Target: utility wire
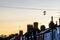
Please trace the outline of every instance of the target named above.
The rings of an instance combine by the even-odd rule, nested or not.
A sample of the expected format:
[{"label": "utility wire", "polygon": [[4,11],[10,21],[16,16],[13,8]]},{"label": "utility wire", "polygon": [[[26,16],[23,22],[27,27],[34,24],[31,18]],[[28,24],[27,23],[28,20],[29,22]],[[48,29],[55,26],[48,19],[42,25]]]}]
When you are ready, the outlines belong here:
[{"label": "utility wire", "polygon": [[11,8],[20,9],[24,9],[35,10],[42,10],[37,8],[32,8],[20,7],[14,7],[4,6],[0,6],[0,7],[7,8]]},{"label": "utility wire", "polygon": [[23,9],[34,10],[44,10],[55,11],[59,11],[60,9],[44,9],[40,8],[42,9],[38,8],[32,8],[20,7],[16,7],[4,6],[0,6],[1,7],[6,8],[10,8],[19,9]]}]

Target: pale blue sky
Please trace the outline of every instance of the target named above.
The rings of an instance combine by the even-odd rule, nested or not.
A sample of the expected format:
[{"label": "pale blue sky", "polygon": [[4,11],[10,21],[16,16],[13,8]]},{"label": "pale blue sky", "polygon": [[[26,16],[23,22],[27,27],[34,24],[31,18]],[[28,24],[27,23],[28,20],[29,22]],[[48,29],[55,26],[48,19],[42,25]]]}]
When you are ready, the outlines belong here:
[{"label": "pale blue sky", "polygon": [[0,6],[12,6],[17,7],[15,6],[20,7],[30,7],[31,9],[31,7],[35,8],[33,7],[38,8],[59,8],[60,6],[60,0],[0,0]]},{"label": "pale blue sky", "polygon": [[[57,12],[60,12],[60,0],[0,0],[0,31],[1,33],[0,34],[8,34],[14,33],[18,32],[19,29],[25,30],[23,31],[26,32],[26,28],[27,24],[34,24],[32,23],[36,21],[39,22],[39,26],[43,24],[46,25],[48,28],[47,24],[48,26],[48,24],[50,21],[50,17],[53,16],[54,16],[54,23],[57,19],[58,22],[58,19],[60,16],[57,15],[60,15],[60,13]],[[45,10],[47,11],[46,15],[44,17],[43,12]],[[35,9],[30,9],[30,8],[34,8]],[[37,9],[42,9],[40,10]],[[42,10],[43,8],[44,10]],[[27,8],[27,9],[26,10],[26,8]],[[46,10],[46,9],[47,9],[48,10]],[[54,11],[54,9],[55,9],[55,10]],[[56,9],[57,9],[57,10],[56,11]],[[56,17],[57,17],[57,18],[56,19]],[[47,20],[48,20],[48,21],[47,22]],[[3,31],[3,29],[4,29],[4,30]],[[6,32],[7,32],[8,33],[6,33]]]}]

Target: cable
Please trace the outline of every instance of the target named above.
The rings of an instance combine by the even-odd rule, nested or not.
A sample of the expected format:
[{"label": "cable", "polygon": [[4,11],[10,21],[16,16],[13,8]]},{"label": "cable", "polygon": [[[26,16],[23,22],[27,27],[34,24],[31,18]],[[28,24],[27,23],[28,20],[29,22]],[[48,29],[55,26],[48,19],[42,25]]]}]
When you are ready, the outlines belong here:
[{"label": "cable", "polygon": [[32,8],[20,7],[14,7],[4,6],[0,6],[0,7],[7,8],[11,8],[20,9],[24,9],[35,10],[42,10],[37,8]]},{"label": "cable", "polygon": [[12,8],[19,9],[23,9],[34,10],[44,10],[55,11],[59,11],[60,9],[44,9],[40,8],[42,9],[38,8],[32,8],[20,7],[14,7],[4,6],[0,6],[0,7],[7,8]]}]

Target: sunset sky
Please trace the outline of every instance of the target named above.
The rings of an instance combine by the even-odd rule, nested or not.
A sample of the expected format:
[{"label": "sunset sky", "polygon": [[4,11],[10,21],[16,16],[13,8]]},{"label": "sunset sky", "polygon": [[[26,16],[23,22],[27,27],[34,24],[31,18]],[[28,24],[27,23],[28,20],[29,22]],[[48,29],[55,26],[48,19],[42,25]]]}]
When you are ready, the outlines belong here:
[{"label": "sunset sky", "polygon": [[[20,31],[18,30],[23,30],[25,34],[26,30],[27,24],[33,24],[33,22],[39,22],[39,28],[43,23],[47,28],[48,26],[49,21],[50,23],[50,17],[53,16],[54,18],[54,22],[57,21],[58,21],[58,19],[60,16],[60,0],[0,0],[0,34],[4,34],[8,35],[13,33],[17,33]],[[43,12],[44,11],[46,11],[46,15],[44,17]],[[40,11],[40,9],[41,9],[41,10]]]}]

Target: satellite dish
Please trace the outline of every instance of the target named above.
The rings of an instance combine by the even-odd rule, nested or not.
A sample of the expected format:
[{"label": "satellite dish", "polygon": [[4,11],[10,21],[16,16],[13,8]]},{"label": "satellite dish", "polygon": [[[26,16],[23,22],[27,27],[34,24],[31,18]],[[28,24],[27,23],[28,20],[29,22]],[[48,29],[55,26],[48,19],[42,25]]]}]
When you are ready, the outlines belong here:
[{"label": "satellite dish", "polygon": [[46,15],[46,11],[43,11],[44,14],[42,15]]}]

